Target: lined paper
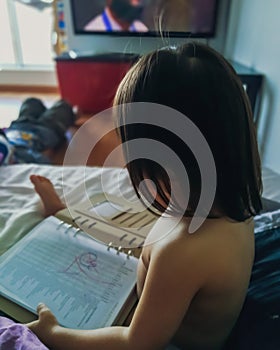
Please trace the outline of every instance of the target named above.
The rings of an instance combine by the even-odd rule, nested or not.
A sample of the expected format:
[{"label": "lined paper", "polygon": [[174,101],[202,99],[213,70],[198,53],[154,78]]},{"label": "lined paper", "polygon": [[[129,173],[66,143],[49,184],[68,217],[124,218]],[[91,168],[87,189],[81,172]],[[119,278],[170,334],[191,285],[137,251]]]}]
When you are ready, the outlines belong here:
[{"label": "lined paper", "polygon": [[31,311],[35,312],[38,302],[44,302],[52,311],[62,326],[83,329],[92,329],[105,327],[113,324],[115,319],[134,287],[136,282],[137,259],[112,250],[108,251],[106,246],[96,242],[83,233],[76,234],[76,229],[64,225],[55,216],[46,219],[37,226],[24,238],[13,247],[0,257],[0,294],[12,300]]}]

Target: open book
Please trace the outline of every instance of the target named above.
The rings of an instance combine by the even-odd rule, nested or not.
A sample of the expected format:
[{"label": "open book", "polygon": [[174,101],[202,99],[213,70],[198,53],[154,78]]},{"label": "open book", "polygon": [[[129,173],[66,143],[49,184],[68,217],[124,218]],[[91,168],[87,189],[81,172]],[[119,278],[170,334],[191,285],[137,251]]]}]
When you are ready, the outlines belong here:
[{"label": "open book", "polygon": [[56,215],[57,217],[71,225],[74,225],[87,233],[95,239],[119,249],[130,253],[131,250],[133,255],[139,257],[143,245],[148,234],[154,225],[158,218],[154,213],[148,210],[139,200],[135,202],[127,201],[123,198],[103,193],[99,193],[81,204],[59,211]]},{"label": "open book", "polygon": [[[43,302],[48,305],[57,318],[59,323],[66,327],[82,329],[91,329],[104,327],[117,324],[122,324],[137,300],[135,290],[137,264],[138,260],[134,253],[138,255],[147,233],[158,218],[146,210],[135,212],[130,208],[125,207],[118,199],[97,195],[88,207],[88,203],[59,212],[56,217],[50,217],[44,220],[33,229],[22,239],[0,257],[0,309],[21,322],[27,322],[36,318],[36,308],[39,302]],[[75,223],[77,228],[68,223]]]},{"label": "open book", "polygon": [[135,287],[136,279],[137,259],[107,247],[101,244],[73,227],[67,227],[58,219],[54,217],[49,217],[36,226],[33,230],[0,258],[0,294],[36,314],[36,308],[39,302],[43,302],[49,306],[56,316],[60,324],[66,327],[82,329],[93,329],[112,325],[118,323],[121,312],[124,312],[126,302],[130,303],[126,309],[128,313],[135,300],[130,298]]}]

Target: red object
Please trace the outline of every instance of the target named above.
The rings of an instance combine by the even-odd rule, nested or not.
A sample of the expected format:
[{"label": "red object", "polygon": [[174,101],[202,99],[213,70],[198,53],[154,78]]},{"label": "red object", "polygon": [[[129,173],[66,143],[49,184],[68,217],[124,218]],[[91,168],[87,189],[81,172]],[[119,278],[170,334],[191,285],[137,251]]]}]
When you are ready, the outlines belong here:
[{"label": "red object", "polygon": [[74,106],[78,106],[83,113],[89,113],[96,114],[112,106],[114,97],[119,84],[135,60],[135,55],[127,57],[110,54],[108,55],[101,55],[89,57],[80,57],[73,59],[66,57],[60,57],[56,59],[56,64],[59,86],[61,97]]}]

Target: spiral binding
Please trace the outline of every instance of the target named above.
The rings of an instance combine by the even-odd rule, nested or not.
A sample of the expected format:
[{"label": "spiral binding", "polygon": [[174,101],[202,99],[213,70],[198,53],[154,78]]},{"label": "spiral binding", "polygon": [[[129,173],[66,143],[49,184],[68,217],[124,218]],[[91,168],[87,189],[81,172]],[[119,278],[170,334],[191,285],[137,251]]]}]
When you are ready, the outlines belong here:
[{"label": "spiral binding", "polygon": [[110,242],[107,247],[108,252],[109,251],[112,249],[114,249],[115,250],[117,255],[119,255],[121,253],[125,254],[128,260],[132,255],[133,257],[133,253],[132,250],[130,250],[126,251],[122,246],[116,247],[115,248],[112,242]]},{"label": "spiral binding", "polygon": [[[131,256],[135,256],[133,255],[133,251],[131,249],[127,251],[122,246],[116,247],[114,247],[113,242],[110,242],[107,246],[107,251],[111,251],[111,249],[113,249],[115,250],[117,255],[119,255],[121,253],[125,254],[128,260]],[[80,233],[84,233],[84,231],[78,227],[75,226],[67,223],[63,221],[60,221],[62,222],[58,225],[57,230],[64,226],[66,227],[66,230],[63,232],[68,233],[68,232],[70,229],[74,229],[75,230],[74,237],[75,237]],[[78,218],[75,218],[72,220],[74,224],[75,222]],[[92,226],[94,225],[89,225]],[[87,219],[86,221],[88,221]]]}]

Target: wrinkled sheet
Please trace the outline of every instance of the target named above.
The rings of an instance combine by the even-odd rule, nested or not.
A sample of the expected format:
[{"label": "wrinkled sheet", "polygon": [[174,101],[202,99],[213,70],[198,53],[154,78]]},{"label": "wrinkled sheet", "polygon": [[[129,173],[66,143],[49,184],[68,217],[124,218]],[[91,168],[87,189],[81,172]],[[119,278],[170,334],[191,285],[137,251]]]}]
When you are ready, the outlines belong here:
[{"label": "wrinkled sheet", "polygon": [[75,166],[70,166],[69,167],[28,164],[0,167],[0,255],[26,234],[32,228],[43,219],[41,202],[33,187],[29,179],[30,174],[37,174],[49,177],[52,181],[61,199],[69,205],[74,205],[84,200],[87,196],[90,197],[101,192],[106,192],[114,195],[123,196],[127,199],[136,199],[135,195],[128,176],[127,171],[120,168],[106,168]]},{"label": "wrinkled sheet", "polygon": [[3,350],[49,350],[44,344],[43,345],[34,333],[29,330],[26,326],[19,324],[15,323],[7,318],[3,317],[0,317],[0,349]]}]

